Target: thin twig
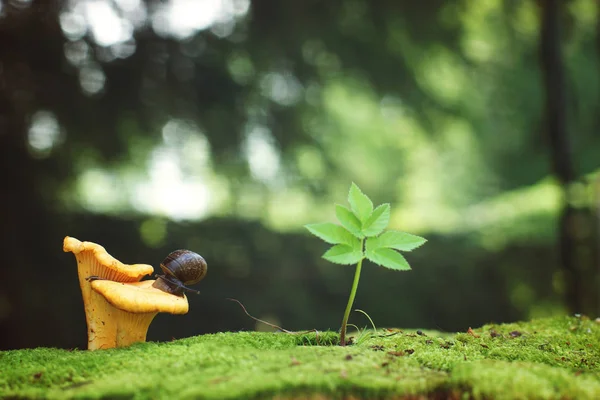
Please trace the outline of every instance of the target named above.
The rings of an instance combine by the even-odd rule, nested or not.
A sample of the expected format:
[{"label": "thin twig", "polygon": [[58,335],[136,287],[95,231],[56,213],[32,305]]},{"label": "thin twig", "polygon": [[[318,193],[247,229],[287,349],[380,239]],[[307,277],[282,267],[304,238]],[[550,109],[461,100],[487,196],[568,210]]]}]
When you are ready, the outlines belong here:
[{"label": "thin twig", "polygon": [[289,331],[281,327],[268,322],[255,317],[249,314],[244,305],[239,301],[235,299],[231,298],[225,298],[228,300],[233,301],[239,304],[247,316],[258,322],[260,322],[269,326],[280,330],[286,333],[293,334],[297,333],[295,332]]},{"label": "thin twig", "polygon": [[267,325],[274,328],[278,329],[283,332],[289,334],[297,335],[310,333],[311,332],[315,332],[315,340],[317,345],[320,345],[319,332],[317,329],[313,329],[305,331],[296,332],[287,330],[279,326],[260,319],[255,317],[250,314],[245,307],[239,300],[231,298],[225,298],[228,300],[238,303],[243,310],[246,315],[256,321]]},{"label": "thin twig", "polygon": [[398,334],[402,333],[402,331],[396,331],[398,332],[394,332],[390,334],[383,334],[376,336],[379,337],[389,337],[394,336]]}]

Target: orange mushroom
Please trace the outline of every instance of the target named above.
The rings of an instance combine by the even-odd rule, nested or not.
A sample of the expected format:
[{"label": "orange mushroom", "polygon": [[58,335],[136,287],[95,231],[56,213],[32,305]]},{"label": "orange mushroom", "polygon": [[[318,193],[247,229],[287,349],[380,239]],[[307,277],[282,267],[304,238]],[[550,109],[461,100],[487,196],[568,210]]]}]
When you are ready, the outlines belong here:
[{"label": "orange mushroom", "polygon": [[[93,350],[127,346],[133,343],[145,341],[148,327],[158,312],[168,312],[174,314],[186,314],[189,308],[188,300],[182,292],[178,295],[169,293],[153,286],[155,280],[140,281],[143,276],[153,273],[153,267],[146,264],[127,265],[114,258],[100,245],[90,242],[83,242],[68,236],[63,241],[63,251],[74,253],[77,260],[79,280],[83,298],[88,330],[88,349]],[[204,263],[204,274],[206,268]]]},{"label": "orange mushroom", "polygon": [[137,282],[144,276],[153,273],[153,267],[145,264],[138,264],[130,265],[124,264],[114,258],[100,245],[90,242],[82,242],[74,238],[66,236],[63,243],[63,251],[74,253],[77,261],[79,280],[83,299],[88,331],[88,349],[92,350],[103,348],[115,347],[115,341],[105,336],[104,332],[117,329],[106,303],[106,299],[91,289],[91,282],[87,279],[94,277],[120,282]]}]

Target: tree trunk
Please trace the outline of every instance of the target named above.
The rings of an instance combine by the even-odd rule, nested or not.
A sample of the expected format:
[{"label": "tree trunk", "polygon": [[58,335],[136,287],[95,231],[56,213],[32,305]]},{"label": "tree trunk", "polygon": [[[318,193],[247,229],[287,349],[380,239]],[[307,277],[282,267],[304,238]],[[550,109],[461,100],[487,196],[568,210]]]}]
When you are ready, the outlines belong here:
[{"label": "tree trunk", "polygon": [[34,313],[52,302],[40,288],[51,280],[52,271],[48,271],[48,248],[52,245],[60,247],[60,242],[51,245],[47,235],[49,227],[46,203],[40,196],[39,175],[39,162],[30,154],[27,141],[28,119],[37,106],[38,87],[31,57],[41,58],[33,44],[46,40],[42,34],[36,37],[37,41],[28,41],[39,31],[29,28],[36,27],[43,33],[45,18],[49,18],[50,2],[45,3],[46,8],[35,8],[39,2],[35,2],[23,12],[15,11],[10,4],[6,5],[8,14],[0,25],[0,251],[2,255],[2,278],[0,282],[0,344],[6,341],[15,347],[20,347],[22,343],[32,342],[29,338],[43,336],[42,328],[51,314],[47,313],[33,317]]},{"label": "tree trunk", "polygon": [[543,0],[539,2],[541,10],[541,32],[540,45],[541,67],[546,95],[545,104],[545,117],[547,137],[550,149],[552,171],[559,181],[562,188],[564,201],[560,213],[558,231],[558,243],[560,255],[560,264],[565,280],[565,302],[570,312],[581,312],[583,307],[581,274],[578,273],[576,257],[575,216],[576,211],[570,203],[568,197],[568,188],[575,180],[575,175],[572,159],[572,151],[567,132],[566,109],[565,75],[561,52],[560,15],[561,0]]}]

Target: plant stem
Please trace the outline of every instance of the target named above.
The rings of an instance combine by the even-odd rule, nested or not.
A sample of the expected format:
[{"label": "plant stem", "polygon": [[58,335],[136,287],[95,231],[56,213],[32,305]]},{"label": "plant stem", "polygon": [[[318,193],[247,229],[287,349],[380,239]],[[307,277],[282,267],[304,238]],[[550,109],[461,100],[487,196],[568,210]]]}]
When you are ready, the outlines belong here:
[{"label": "plant stem", "polygon": [[[353,283],[346,309],[344,315],[341,327],[340,336],[340,345],[345,347],[346,343],[346,339],[345,339],[348,321],[355,297],[360,277],[361,270],[363,258],[357,264]],[[363,247],[364,238],[361,241],[361,250]]]}]

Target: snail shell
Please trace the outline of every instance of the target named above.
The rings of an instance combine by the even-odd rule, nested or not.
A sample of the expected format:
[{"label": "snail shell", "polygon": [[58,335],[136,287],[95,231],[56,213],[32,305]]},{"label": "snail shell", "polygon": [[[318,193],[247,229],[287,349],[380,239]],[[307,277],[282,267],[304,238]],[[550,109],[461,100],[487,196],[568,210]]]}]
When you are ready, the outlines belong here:
[{"label": "snail shell", "polygon": [[207,274],[207,264],[203,257],[198,254],[188,250],[176,250],[168,255],[160,266],[164,273],[178,279],[186,285],[192,285],[198,283]]},{"label": "snail shell", "polygon": [[198,292],[185,286],[198,283],[207,274],[207,264],[203,257],[196,253],[188,250],[176,250],[168,255],[160,265],[161,268],[165,275],[158,275],[156,280],[153,286],[168,293],[174,294],[182,297],[185,290],[194,292]]}]

